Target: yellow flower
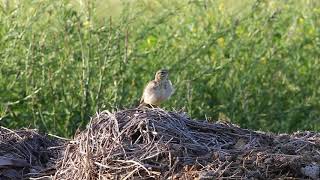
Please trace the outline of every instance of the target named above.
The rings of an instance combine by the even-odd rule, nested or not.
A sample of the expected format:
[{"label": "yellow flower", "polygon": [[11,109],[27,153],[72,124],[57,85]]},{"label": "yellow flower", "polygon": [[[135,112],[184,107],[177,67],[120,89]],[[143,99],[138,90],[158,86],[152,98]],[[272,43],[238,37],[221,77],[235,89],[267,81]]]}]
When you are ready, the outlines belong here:
[{"label": "yellow flower", "polygon": [[225,8],[224,3],[220,3],[218,7],[219,11],[223,12]]},{"label": "yellow flower", "polygon": [[269,5],[268,3],[270,9],[275,9],[277,5],[276,4],[274,1],[269,1]]},{"label": "yellow flower", "polygon": [[308,30],[308,35],[310,35],[311,36],[315,34],[315,29],[316,28],[312,27]]},{"label": "yellow flower", "polygon": [[245,34],[245,29],[243,27],[239,26],[236,28],[236,34],[240,37]]},{"label": "yellow flower", "polygon": [[154,46],[156,44],[157,40],[157,38],[153,36],[149,36],[147,39],[147,43],[149,47]]},{"label": "yellow flower", "polygon": [[87,20],[88,21],[83,22],[83,26],[86,28],[90,28],[92,24],[91,23],[91,22]]},{"label": "yellow flower", "polygon": [[304,18],[300,17],[298,20],[299,24],[304,24]]},{"label": "yellow flower", "polygon": [[225,41],[223,37],[219,37],[221,38],[217,39],[217,42],[220,47],[224,47],[225,45]]},{"label": "yellow flower", "polygon": [[260,61],[261,61],[262,64],[266,64],[267,62],[267,61],[266,57],[262,57]]}]

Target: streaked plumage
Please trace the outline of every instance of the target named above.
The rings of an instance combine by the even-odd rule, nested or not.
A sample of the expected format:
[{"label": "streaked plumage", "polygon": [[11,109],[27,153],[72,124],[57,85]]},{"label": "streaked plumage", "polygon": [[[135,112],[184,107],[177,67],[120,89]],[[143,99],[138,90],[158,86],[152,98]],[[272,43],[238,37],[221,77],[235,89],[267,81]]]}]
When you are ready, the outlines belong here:
[{"label": "streaked plumage", "polygon": [[154,80],[150,81],[144,89],[143,94],[141,98],[139,107],[143,106],[148,104],[152,106],[158,106],[164,101],[168,99],[172,94],[174,90],[171,82],[168,78],[168,70],[163,69],[158,71],[157,70]]}]

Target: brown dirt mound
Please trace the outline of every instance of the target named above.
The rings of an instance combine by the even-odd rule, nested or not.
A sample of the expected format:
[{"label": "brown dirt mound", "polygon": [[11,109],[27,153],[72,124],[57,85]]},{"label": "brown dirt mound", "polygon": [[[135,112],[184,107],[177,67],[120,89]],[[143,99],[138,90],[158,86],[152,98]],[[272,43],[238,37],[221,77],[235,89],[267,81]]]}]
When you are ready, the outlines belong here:
[{"label": "brown dirt mound", "polygon": [[98,114],[92,119],[86,130],[75,136],[74,141],[70,142],[66,148],[64,156],[60,161],[54,179],[99,179],[229,179],[244,179],[309,178],[318,179],[320,166],[320,133],[304,132],[289,135],[285,134],[281,135],[268,134],[240,128],[232,124],[226,123],[211,123],[192,120],[182,113],[174,112],[167,112],[160,109],[130,109],[112,113],[106,111]]},{"label": "brown dirt mound", "polygon": [[62,140],[44,135],[39,134],[36,130],[30,129],[23,129],[14,131],[0,126],[0,180],[11,179],[28,179],[34,177],[36,177],[53,174],[55,173],[55,162],[60,155],[62,145],[64,142]]}]

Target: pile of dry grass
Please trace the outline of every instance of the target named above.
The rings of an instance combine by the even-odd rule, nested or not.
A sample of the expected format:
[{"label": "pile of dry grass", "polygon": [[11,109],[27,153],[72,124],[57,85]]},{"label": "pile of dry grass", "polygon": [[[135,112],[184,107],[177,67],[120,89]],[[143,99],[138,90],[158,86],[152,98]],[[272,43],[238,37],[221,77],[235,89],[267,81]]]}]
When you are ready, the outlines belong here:
[{"label": "pile of dry grass", "polygon": [[43,177],[55,173],[55,169],[54,169],[56,161],[61,156],[61,152],[64,142],[63,140],[45,135],[39,134],[36,130],[30,129],[22,129],[14,131],[0,126],[0,180],[11,179],[26,179],[39,177]]},{"label": "pile of dry grass", "polygon": [[64,156],[60,161],[54,179],[61,179],[142,179],[211,179],[215,178],[242,179],[307,178],[309,177],[315,179],[319,178],[320,152],[320,134],[309,132],[297,133],[290,135],[278,135],[261,133],[241,128],[229,123],[211,123],[192,120],[182,113],[164,111],[160,109],[130,109],[113,113],[107,112],[101,112],[92,119],[86,130],[75,136],[74,141],[70,142],[66,148]]}]

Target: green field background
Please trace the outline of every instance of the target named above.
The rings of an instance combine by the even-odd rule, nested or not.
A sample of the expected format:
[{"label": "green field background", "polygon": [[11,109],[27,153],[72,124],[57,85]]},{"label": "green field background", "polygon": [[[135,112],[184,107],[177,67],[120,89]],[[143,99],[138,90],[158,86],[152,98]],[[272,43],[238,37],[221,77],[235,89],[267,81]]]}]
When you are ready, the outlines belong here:
[{"label": "green field background", "polygon": [[243,127],[258,130],[278,132],[290,132],[298,130],[320,130],[320,1],[314,0],[200,0],[147,0],[118,1],[114,0],[69,0],[2,0],[0,10],[0,125],[12,128],[31,127],[46,132],[68,137],[72,136],[76,129],[84,127],[95,113],[104,110],[115,110],[134,107],[138,104],[144,85],[154,77],[155,71],[161,68],[168,68],[176,91],[170,100],[161,106],[168,110],[185,110],[193,119],[201,119],[230,121]]}]

